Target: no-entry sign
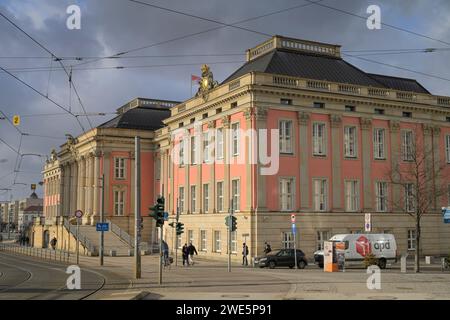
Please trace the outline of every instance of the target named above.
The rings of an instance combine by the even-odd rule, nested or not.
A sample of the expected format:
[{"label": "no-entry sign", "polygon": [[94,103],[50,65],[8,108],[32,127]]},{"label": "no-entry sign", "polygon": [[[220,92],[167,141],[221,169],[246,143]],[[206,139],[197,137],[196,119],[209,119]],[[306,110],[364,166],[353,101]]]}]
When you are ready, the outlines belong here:
[{"label": "no-entry sign", "polygon": [[291,222],[294,223],[295,223],[296,219],[296,218],[295,214],[291,214]]}]

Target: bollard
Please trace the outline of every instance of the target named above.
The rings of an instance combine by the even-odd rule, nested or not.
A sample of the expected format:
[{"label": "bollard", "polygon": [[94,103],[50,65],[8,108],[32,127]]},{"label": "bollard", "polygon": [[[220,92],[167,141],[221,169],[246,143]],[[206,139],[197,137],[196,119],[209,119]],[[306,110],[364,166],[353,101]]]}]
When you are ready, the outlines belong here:
[{"label": "bollard", "polygon": [[445,259],[446,260],[445,258],[441,258],[441,271],[444,272],[446,264],[445,261],[446,263]]},{"label": "bollard", "polygon": [[430,265],[431,263],[431,257],[430,256],[426,256],[425,259],[425,264]]}]

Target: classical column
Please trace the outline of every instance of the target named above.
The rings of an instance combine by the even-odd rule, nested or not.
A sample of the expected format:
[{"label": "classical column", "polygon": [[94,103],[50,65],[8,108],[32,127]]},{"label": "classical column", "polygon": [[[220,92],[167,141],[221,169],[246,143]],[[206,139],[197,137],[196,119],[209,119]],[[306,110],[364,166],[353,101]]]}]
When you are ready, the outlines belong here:
[{"label": "classical column", "polygon": [[101,152],[97,151],[94,154],[94,171],[93,180],[94,184],[93,193],[93,216],[97,218],[98,218],[100,211],[99,213],[100,203],[99,199],[100,191],[100,177],[101,179],[100,172],[100,153]]},{"label": "classical column", "polygon": [[[203,197],[202,182],[202,170],[204,161],[203,161],[205,156],[203,148],[204,144],[203,136],[205,132],[203,132],[203,126],[204,125],[200,126],[200,131],[198,134],[198,138],[197,142],[198,144],[197,149],[196,147],[198,157],[197,166],[196,192],[196,209],[198,213],[203,213],[204,211],[202,197]],[[209,131],[207,131],[208,133],[209,135]],[[206,161],[205,164],[206,166]]]},{"label": "classical column", "polygon": [[87,181],[86,185],[87,185],[86,189],[87,193],[87,203],[86,210],[89,215],[93,215],[93,208],[94,188],[94,155],[91,153],[88,158],[88,172],[86,181]]},{"label": "classical column", "polygon": [[371,150],[372,142],[371,144],[372,130],[371,132],[372,124],[372,120],[368,118],[360,118],[360,123],[362,132],[361,151],[362,160],[363,176],[363,193],[364,197],[363,210],[367,212],[372,210],[373,204],[373,189],[371,175]]},{"label": "classical column", "polygon": [[[131,200],[130,201],[129,205],[131,212],[130,210],[129,214],[134,216],[135,210],[135,186],[136,182],[135,173],[135,162],[136,156],[134,151],[130,151],[129,154],[130,168],[130,172],[126,172],[126,176],[131,178],[130,179],[131,183],[130,185],[131,189],[128,189],[126,193],[127,195],[130,194],[130,197],[126,197]],[[128,205],[128,201],[125,201],[125,214],[127,209],[126,209]],[[145,181],[146,180],[142,180],[142,169],[141,171],[141,181]],[[141,152],[141,159],[142,157],[142,150]],[[141,147],[142,149],[142,144]]]},{"label": "classical column", "polygon": [[253,114],[253,108],[249,107],[245,109],[244,114],[246,122],[246,131],[251,133],[245,139],[244,156],[246,160],[246,182],[245,186],[246,196],[246,201],[244,211],[248,212],[252,212],[254,208],[252,206],[252,188],[254,187],[252,184],[252,168],[256,159],[252,159],[255,157],[255,153],[253,152],[253,148],[255,148],[255,138],[253,134],[252,122]]},{"label": "classical column", "polygon": [[77,179],[77,191],[78,189],[77,196],[77,206],[76,210],[82,210],[84,209],[82,204],[84,203],[84,179],[83,181],[84,173],[84,157],[80,157],[77,161],[78,170]]},{"label": "classical column", "polygon": [[[433,130],[433,152],[434,168],[431,174],[438,173],[434,178],[434,187],[436,191],[437,195],[434,200],[434,210],[439,212],[440,208],[440,204],[436,201],[442,197],[441,192],[442,187],[441,183],[440,174],[442,170],[439,169],[441,165],[440,156],[440,138],[441,128],[434,125]],[[448,194],[448,186],[445,186],[446,193],[443,194]]]},{"label": "classical column", "polygon": [[[168,167],[170,179],[171,186],[170,188],[172,196],[172,200],[171,204],[172,214],[176,214],[177,204],[178,206],[177,200],[179,197],[179,189],[175,190],[175,178],[174,176],[175,172],[174,167],[175,169],[175,159],[177,158],[173,159],[169,152],[168,157]],[[174,150],[174,141],[172,140],[168,143],[170,144],[170,149],[168,150]],[[174,155],[175,157],[178,155]]]},{"label": "classical column", "polygon": [[300,179],[300,191],[300,210],[309,210],[310,207],[309,202],[309,194],[310,190],[309,185],[309,158],[310,152],[309,145],[308,132],[309,125],[310,113],[302,111],[299,111],[298,114],[299,136],[298,152],[300,159],[299,173]]},{"label": "classical column", "polygon": [[110,207],[109,203],[110,197],[110,158],[111,154],[110,151],[103,151],[102,156],[102,165],[103,171],[102,169],[102,174],[104,174],[105,180],[103,185],[105,189],[104,192],[104,207],[105,217],[110,214]]},{"label": "classical column", "polygon": [[[256,211],[261,212],[267,211],[267,203],[266,180],[266,176],[261,174],[261,166],[258,160],[256,167],[256,186],[252,186],[257,190],[253,190],[257,195],[257,206]],[[257,138],[256,154],[259,154],[259,144],[264,142],[259,141],[260,133],[259,135],[260,130],[267,130],[267,116],[268,112],[267,108],[263,107],[254,107],[255,128],[258,133]],[[269,137],[268,133],[264,138],[267,140]]]},{"label": "classical column", "polygon": [[77,161],[76,163],[76,159],[74,159],[71,163],[71,178],[70,176],[71,193],[70,214],[73,214],[78,207],[78,166],[79,168]]},{"label": "classical column", "polygon": [[332,172],[332,211],[343,211],[342,201],[341,197],[342,183],[342,147],[341,142],[342,132],[342,120],[340,115],[334,114],[330,114],[331,134],[331,150]]},{"label": "classical column", "polygon": [[[399,121],[390,120],[390,140],[391,150],[390,154],[391,160],[391,165],[392,171],[394,176],[392,178],[396,179],[398,177],[396,173],[396,169],[398,165],[400,153],[399,152],[399,142],[400,144],[399,135],[399,131],[400,125]],[[394,203],[400,203],[400,185],[392,185],[392,194],[393,198],[391,202]],[[396,208],[392,208],[393,211]]]},{"label": "classical column", "polygon": [[190,139],[190,134],[188,134],[187,137],[183,137],[183,140],[184,139],[182,143],[184,144],[183,150],[184,154],[183,155],[186,160],[186,158],[188,159],[187,163],[184,163],[185,178],[184,197],[184,209],[188,215],[191,211],[190,186],[190,164],[192,160],[191,158],[191,154],[190,150],[191,146]]},{"label": "classical column", "polygon": [[226,116],[222,117],[224,148],[223,156],[224,162],[224,169],[223,198],[223,208],[224,212],[228,212],[229,208],[230,200],[230,183],[231,185],[230,177],[230,165],[231,157],[230,134],[231,136],[230,127],[230,116]]},{"label": "classical column", "polygon": [[216,195],[216,180],[215,176],[216,150],[215,151],[216,145],[216,128],[215,130],[216,125],[215,121],[208,121],[208,129],[210,130],[209,141],[210,150],[212,147],[212,152],[210,151],[211,161],[210,170],[209,191],[208,189],[209,194],[208,213],[215,213],[216,211],[215,203],[216,203],[215,199]]},{"label": "classical column", "polygon": [[66,200],[66,194],[65,177],[66,175],[65,170],[65,166],[61,164],[60,169],[60,178],[58,182],[59,182],[59,203],[57,215],[61,217],[64,215],[64,208]]}]

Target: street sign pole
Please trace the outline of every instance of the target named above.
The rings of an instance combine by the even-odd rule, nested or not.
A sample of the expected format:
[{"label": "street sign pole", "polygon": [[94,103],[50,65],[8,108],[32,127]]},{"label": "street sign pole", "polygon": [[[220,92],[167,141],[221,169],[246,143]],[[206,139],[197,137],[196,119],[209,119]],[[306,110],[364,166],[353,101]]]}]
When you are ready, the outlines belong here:
[{"label": "street sign pole", "polygon": [[175,266],[177,266],[178,258],[178,247],[177,242],[178,236],[176,233],[176,226],[178,225],[180,212],[179,204],[179,200],[177,197],[177,202],[176,213],[177,211],[176,217],[175,232],[175,239],[174,243],[175,249]]},{"label": "street sign pole", "polygon": [[294,255],[295,265],[295,269],[297,269],[297,262],[296,245],[296,229],[295,218],[295,214],[292,214],[291,217],[292,228],[294,244]]},{"label": "street sign pole", "polygon": [[[102,180],[101,186],[102,190],[101,199],[100,223],[104,223],[104,195],[105,197],[104,190],[105,190],[104,181],[105,176],[103,173],[102,175],[101,182]],[[99,249],[100,266],[103,266],[104,264],[104,233],[105,232],[101,231],[100,236],[100,251]]]},{"label": "street sign pole", "polygon": [[76,261],[77,263],[75,264],[79,265],[79,219],[81,219],[77,217],[76,219],[77,221],[77,227],[76,236],[77,240],[76,251]]},{"label": "street sign pole", "polygon": [[141,188],[140,182],[141,177],[140,158],[140,137],[136,135],[135,140],[135,237],[134,242],[135,248],[134,252],[135,260],[135,278],[140,280],[141,276],[141,260],[139,247],[140,237],[140,225],[141,203],[141,194],[140,196]]},{"label": "street sign pole", "polygon": [[162,273],[163,255],[163,241],[162,243],[163,237],[163,226],[161,226],[160,229],[160,239],[159,243],[160,249],[159,269],[159,285],[163,284],[162,283]]},{"label": "street sign pole", "polygon": [[231,272],[231,233],[232,223],[233,205],[233,199],[231,199],[230,204],[229,214],[228,227],[228,272]]}]

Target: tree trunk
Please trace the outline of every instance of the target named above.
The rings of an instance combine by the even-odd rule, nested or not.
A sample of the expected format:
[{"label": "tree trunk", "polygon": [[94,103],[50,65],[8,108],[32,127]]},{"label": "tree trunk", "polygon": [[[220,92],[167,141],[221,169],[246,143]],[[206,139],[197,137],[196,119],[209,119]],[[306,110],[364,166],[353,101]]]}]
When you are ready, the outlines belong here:
[{"label": "tree trunk", "polygon": [[416,222],[416,237],[415,256],[415,272],[418,273],[420,272],[420,219],[417,219]]}]

